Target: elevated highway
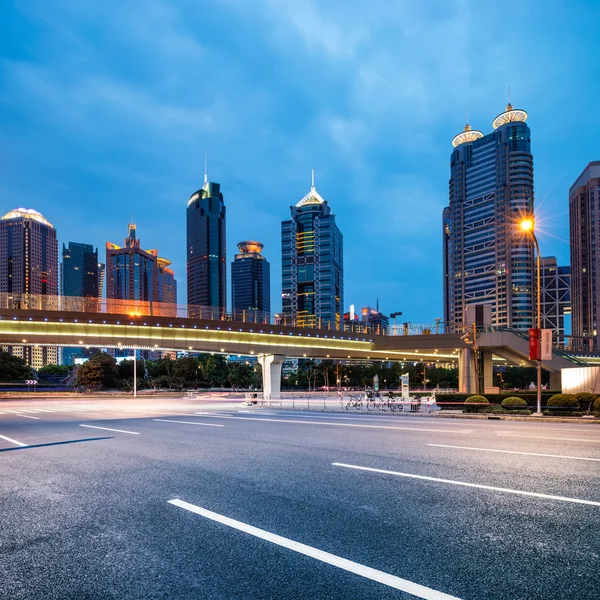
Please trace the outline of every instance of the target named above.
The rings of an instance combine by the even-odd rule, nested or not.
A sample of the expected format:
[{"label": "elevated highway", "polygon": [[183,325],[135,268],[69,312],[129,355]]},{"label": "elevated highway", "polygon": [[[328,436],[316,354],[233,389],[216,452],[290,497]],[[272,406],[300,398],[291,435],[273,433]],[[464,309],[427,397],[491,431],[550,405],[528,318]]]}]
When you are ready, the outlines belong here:
[{"label": "elevated highway", "polygon": [[[492,387],[492,360],[494,356],[513,364],[529,364],[527,340],[516,332],[492,330],[478,334],[476,351],[457,333],[388,336],[374,334],[366,330],[352,331],[301,328],[290,325],[273,324],[254,313],[249,313],[250,320],[223,313],[209,314],[197,307],[184,311],[175,305],[146,305],[121,301],[113,305],[98,300],[31,296],[25,301],[0,297],[0,346],[28,345],[39,346],[88,347],[223,353],[232,355],[257,356],[263,368],[264,392],[274,397],[278,395],[281,364],[285,358],[303,358],[345,360],[377,360],[452,363],[458,364],[461,391],[473,392],[479,387]],[[557,351],[542,366],[555,377],[564,368],[580,366],[586,362]],[[186,311],[198,316],[188,317]]]}]

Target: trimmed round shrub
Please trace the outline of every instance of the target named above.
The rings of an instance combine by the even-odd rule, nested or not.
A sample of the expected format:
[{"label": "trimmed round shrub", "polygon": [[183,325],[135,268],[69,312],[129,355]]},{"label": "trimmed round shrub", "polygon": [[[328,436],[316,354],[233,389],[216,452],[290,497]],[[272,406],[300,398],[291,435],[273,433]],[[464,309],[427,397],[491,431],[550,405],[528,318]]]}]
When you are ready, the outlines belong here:
[{"label": "trimmed round shrub", "polygon": [[595,401],[593,405],[593,410],[596,411],[600,412],[600,395]]},{"label": "trimmed round shrub", "polygon": [[594,403],[598,396],[595,394],[587,392],[582,392],[575,394],[581,408],[586,410]]},{"label": "trimmed round shrub", "polygon": [[476,412],[480,410],[489,406],[489,402],[487,398],[481,395],[474,395],[467,398],[464,405],[466,412]]},{"label": "trimmed round shrub", "polygon": [[511,396],[513,397],[508,397],[503,399],[501,403],[502,407],[506,408],[510,408],[521,409],[527,407],[527,402],[523,399],[519,397]]},{"label": "trimmed round shrub", "polygon": [[548,400],[547,405],[549,407],[576,409],[579,408],[579,404],[578,400],[576,396],[571,394],[555,394]]}]

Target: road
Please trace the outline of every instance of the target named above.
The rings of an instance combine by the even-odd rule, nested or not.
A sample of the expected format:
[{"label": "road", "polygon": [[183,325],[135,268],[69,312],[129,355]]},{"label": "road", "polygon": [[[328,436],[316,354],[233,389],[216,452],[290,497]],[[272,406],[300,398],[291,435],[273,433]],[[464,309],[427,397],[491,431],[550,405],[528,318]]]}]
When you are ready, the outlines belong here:
[{"label": "road", "polygon": [[0,401],[0,547],[1,599],[47,599],[356,599],[427,598],[432,600],[467,599],[597,599],[600,562],[600,429],[594,425],[467,420],[393,415],[339,414],[266,409],[198,399]]}]

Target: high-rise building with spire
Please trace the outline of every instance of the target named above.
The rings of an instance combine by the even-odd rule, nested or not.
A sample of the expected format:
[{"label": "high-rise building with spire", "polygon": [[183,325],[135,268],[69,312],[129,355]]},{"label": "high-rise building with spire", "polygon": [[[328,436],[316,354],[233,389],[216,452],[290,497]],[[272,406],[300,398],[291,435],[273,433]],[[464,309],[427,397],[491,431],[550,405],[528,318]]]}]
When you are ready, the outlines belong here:
[{"label": "high-rise building with spire", "polygon": [[187,296],[190,316],[200,315],[191,306],[198,306],[226,309],[227,303],[226,270],[226,210],[220,184],[208,181],[205,160],[204,186],[190,196],[187,206]]},{"label": "high-rise building with spire", "polygon": [[283,318],[286,323],[302,327],[321,327],[335,329],[341,328],[343,316],[343,236],[336,224],[335,217],[326,201],[320,196],[315,187],[313,169],[311,189],[308,194],[295,205],[291,207],[291,219],[282,222],[282,308]]},{"label": "high-rise building with spire", "polygon": [[531,152],[530,130],[526,123],[528,114],[509,103],[506,110],[495,118],[492,124],[494,131],[487,135],[472,129],[468,123],[463,131],[454,137],[450,163],[449,206],[443,210],[444,292],[444,317],[448,330],[463,322],[464,308],[472,304],[487,304],[491,306],[493,324],[525,329],[532,326],[534,314],[534,278],[533,247],[530,239],[519,233],[518,221],[525,216],[532,216],[534,207],[533,158]]}]

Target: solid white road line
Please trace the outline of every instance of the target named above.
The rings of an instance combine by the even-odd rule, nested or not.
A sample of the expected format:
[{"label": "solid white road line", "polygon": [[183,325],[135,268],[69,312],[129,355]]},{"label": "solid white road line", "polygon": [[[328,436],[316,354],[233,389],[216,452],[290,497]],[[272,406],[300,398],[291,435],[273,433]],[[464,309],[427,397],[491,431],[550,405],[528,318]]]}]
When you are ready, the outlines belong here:
[{"label": "solid white road line", "polygon": [[342,427],[350,427],[374,429],[395,430],[426,432],[458,433],[463,434],[471,433],[473,430],[456,430],[434,429],[411,427],[357,424],[329,422],[311,421],[307,421],[288,419],[248,417],[217,415],[205,415],[206,417],[211,418],[232,419],[253,421],[276,422],[291,423],[307,425],[322,425]]},{"label": "solid white road line", "polygon": [[288,549],[374,581],[381,583],[395,589],[403,591],[425,600],[458,600],[458,598],[393,575],[372,568],[284,537],[230,518],[178,499],[168,500],[169,503],[227,526]]},{"label": "solid white road line", "polygon": [[449,445],[435,444],[427,444],[427,446],[445,448],[468,450],[487,452],[504,453],[522,455],[568,459],[600,462],[600,458],[578,457],[577,456],[561,455],[515,451],[497,449],[493,449],[474,447],[465,447]]},{"label": "solid white road line", "polygon": [[18,414],[16,415],[25,418],[34,419],[39,420],[40,418],[41,417],[37,417],[28,415],[20,414]]},{"label": "solid white road line", "polygon": [[88,425],[84,424],[80,424],[79,426],[88,428],[92,428],[102,430],[125,433],[129,434],[138,435],[141,433],[137,432],[136,432],[125,430],[116,429],[104,427]]},{"label": "solid white road line", "polygon": [[[600,439],[579,438],[571,437],[563,437],[528,435],[523,435],[518,433],[506,432],[497,432],[497,435],[502,437],[534,439],[557,441],[568,441],[579,442],[596,443],[600,443]],[[588,433],[593,434],[593,431]]]},{"label": "solid white road line", "polygon": [[346,468],[410,478],[414,479],[430,481],[487,490],[526,496],[555,500],[573,503],[596,506],[600,506],[600,502],[560,496],[551,495],[540,493],[524,491],[507,488],[498,487],[445,479],[420,475],[405,473],[341,463],[332,463],[332,465]]},{"label": "solid white road line", "polygon": [[1,435],[0,434],[0,438],[12,443],[18,446],[22,447],[26,447],[29,445],[13,439],[7,436]]},{"label": "solid white road line", "polygon": [[152,419],[155,421],[161,422],[178,423],[183,424],[198,425],[214,427],[224,427],[224,425],[220,424],[207,423],[197,422],[192,422],[176,420],[162,419]]}]

